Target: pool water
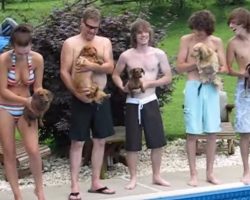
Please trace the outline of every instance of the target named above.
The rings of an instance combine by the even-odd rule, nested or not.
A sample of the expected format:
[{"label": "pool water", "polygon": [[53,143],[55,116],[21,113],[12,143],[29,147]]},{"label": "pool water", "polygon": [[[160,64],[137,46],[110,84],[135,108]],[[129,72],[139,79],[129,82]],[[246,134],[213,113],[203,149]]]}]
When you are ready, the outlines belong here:
[{"label": "pool water", "polygon": [[196,193],[191,194],[179,195],[156,198],[147,200],[250,200],[250,186],[241,186],[243,187],[239,187],[230,189],[222,189],[213,191]]}]

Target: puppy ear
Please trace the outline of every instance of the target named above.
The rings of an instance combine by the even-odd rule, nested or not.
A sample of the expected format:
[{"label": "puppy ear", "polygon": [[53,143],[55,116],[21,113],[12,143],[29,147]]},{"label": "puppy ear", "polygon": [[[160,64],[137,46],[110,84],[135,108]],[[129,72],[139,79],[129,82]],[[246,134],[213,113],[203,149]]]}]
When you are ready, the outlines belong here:
[{"label": "puppy ear", "polygon": [[200,49],[201,60],[202,59],[204,59],[212,55],[212,50],[208,47],[204,45],[205,46],[201,46]]},{"label": "puppy ear", "polygon": [[145,75],[145,72],[143,68],[141,68],[141,72]]},{"label": "puppy ear", "polygon": [[132,76],[133,76],[134,72],[134,70],[132,68],[129,72],[129,75]]},{"label": "puppy ear", "polygon": [[51,103],[52,99],[53,101],[54,95],[51,91],[49,91],[48,89],[48,97]]}]

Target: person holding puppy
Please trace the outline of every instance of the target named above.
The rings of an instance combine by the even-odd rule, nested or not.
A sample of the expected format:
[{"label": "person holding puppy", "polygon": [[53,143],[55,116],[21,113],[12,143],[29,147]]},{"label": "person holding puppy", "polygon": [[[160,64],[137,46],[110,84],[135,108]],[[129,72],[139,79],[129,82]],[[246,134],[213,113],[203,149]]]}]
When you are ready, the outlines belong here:
[{"label": "person holding puppy", "polygon": [[38,142],[38,125],[37,120],[31,121],[30,127],[25,120],[23,114],[24,108],[25,106],[35,113],[36,113],[31,107],[31,98],[30,89],[32,88],[35,92],[42,87],[44,64],[43,57],[38,53],[31,50],[32,30],[30,26],[25,24],[22,24],[15,27],[11,35],[10,39],[13,49],[3,53],[0,56],[0,120],[0,141],[3,149],[4,159],[4,165],[7,179],[10,184],[15,200],[23,200],[18,184],[18,178],[16,158],[15,135],[15,129],[17,128],[21,135],[24,145],[29,157],[30,168],[35,180],[35,194],[38,200],[45,200],[44,189],[43,191],[42,168],[42,164]]},{"label": "person holding puppy", "polygon": [[102,91],[106,87],[107,79],[106,74],[112,73],[114,67],[112,50],[112,46],[109,39],[101,36],[96,35],[101,21],[101,13],[95,8],[89,7],[84,10],[81,21],[81,32],[77,35],[69,38],[64,42],[61,53],[61,67],[60,72],[62,80],[66,86],[73,95],[72,104],[72,108],[71,127],[69,132],[69,136],[71,140],[70,155],[71,183],[71,192],[69,196],[70,200],[81,199],[78,178],[82,157],[83,142],[90,139],[90,129],[92,129],[92,137],[93,145],[91,162],[92,160],[92,176],[91,187],[88,192],[107,194],[113,194],[116,192],[103,185],[100,181],[100,175],[103,159],[105,144],[105,138],[112,135],[114,133],[110,106],[109,99],[105,99],[100,105],[92,102],[88,97],[91,88],[83,88],[83,92],[79,93],[74,86],[72,77],[75,64],[82,48],[87,45],[90,45],[96,48],[98,56],[102,58],[104,62],[100,64],[92,62],[87,59],[82,60],[81,65],[81,71],[93,71],[93,80]]},{"label": "person holding puppy", "polygon": [[[155,91],[156,87],[168,84],[171,82],[172,78],[170,66],[165,52],[157,48],[151,46],[153,38],[153,31],[150,24],[146,21],[138,18],[132,25],[131,30],[131,42],[132,48],[127,50],[120,55],[112,76],[114,82],[122,91],[128,93],[126,103],[125,125],[126,127],[126,146],[125,146],[127,153],[126,157],[130,175],[130,181],[125,188],[130,190],[135,188],[137,180],[136,173],[136,165],[138,158],[138,153],[141,149],[142,137],[142,128],[145,134],[146,146],[151,149],[152,172],[153,170],[152,180],[154,184],[169,186],[171,185],[160,176],[160,172],[162,148],[166,143],[164,131],[157,98]],[[128,73],[133,69],[138,68],[139,67],[143,69],[141,81],[145,91],[138,90],[132,97],[127,84],[123,85],[120,75],[126,69]],[[162,71],[163,75],[159,80],[157,77],[160,70]]]},{"label": "person holding puppy", "polygon": [[[187,185],[194,186],[198,186],[198,176],[195,163],[197,134],[198,135],[205,133],[207,136],[207,152],[206,154],[207,158],[206,177],[207,181],[213,184],[219,184],[220,182],[215,176],[213,170],[213,166],[216,148],[216,133],[221,132],[220,123],[220,113],[219,90],[211,83],[201,84],[200,76],[198,72],[196,60],[191,54],[193,48],[197,43],[201,42],[205,44],[216,52],[218,57],[220,66],[219,71],[224,73],[226,70],[226,63],[222,40],[214,35],[213,36],[215,19],[213,14],[207,10],[201,10],[192,14],[188,21],[189,28],[192,30],[192,33],[182,36],[180,40],[180,46],[177,59],[177,71],[180,73],[187,73],[187,80],[185,88],[185,94],[184,111],[187,139],[187,153],[190,171],[190,179]],[[199,86],[200,88],[199,96],[198,94]]]},{"label": "person holding puppy", "polygon": [[[241,155],[243,163],[243,176],[241,180],[244,184],[250,184],[250,173],[248,160],[249,154],[250,130],[250,90],[248,86],[249,78],[249,73],[247,69],[250,62],[249,52],[250,50],[250,13],[247,9],[243,8],[235,8],[230,14],[228,20],[228,24],[230,28],[231,28],[235,35],[231,38],[227,46],[227,55],[226,55],[229,74],[238,78],[236,89],[235,97],[236,113],[235,128],[236,132],[240,133],[240,143]],[[238,66],[238,70],[233,69],[234,59]]]}]

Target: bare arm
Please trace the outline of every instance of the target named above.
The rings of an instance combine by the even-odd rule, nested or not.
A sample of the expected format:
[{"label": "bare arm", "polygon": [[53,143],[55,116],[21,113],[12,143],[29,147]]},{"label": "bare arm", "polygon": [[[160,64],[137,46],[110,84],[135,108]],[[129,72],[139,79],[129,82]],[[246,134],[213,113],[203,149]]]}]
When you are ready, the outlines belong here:
[{"label": "bare arm", "polygon": [[235,59],[235,51],[234,47],[235,48],[233,43],[234,42],[230,41],[227,46],[226,56],[226,60],[229,73],[229,75],[235,76],[238,77],[242,77],[242,74],[234,70],[232,66]]},{"label": "bare arm", "polygon": [[84,65],[83,64],[84,68],[83,69],[82,68],[83,72],[85,67],[85,70],[90,70],[98,73],[102,73],[111,74],[113,72],[114,68],[113,54],[112,49],[112,45],[110,41],[111,40],[105,40],[104,51],[104,55],[103,60],[104,58],[104,63],[102,65],[85,60]]},{"label": "bare arm", "polygon": [[42,85],[44,70],[44,61],[42,55],[41,55],[37,53],[36,53],[34,58],[32,59],[35,59],[35,67],[36,65],[35,74],[35,83],[33,85],[33,89],[35,92],[38,88],[42,88],[43,87]]},{"label": "bare arm", "polygon": [[218,42],[217,46],[218,46],[217,54],[218,56],[220,67],[220,72],[223,73],[228,73],[228,69],[227,68],[225,55],[224,48],[221,38],[220,40],[219,38]]},{"label": "bare arm", "polygon": [[156,80],[146,81],[146,85],[145,88],[153,88],[164,85],[171,83],[172,79],[172,75],[171,70],[167,56],[164,51],[159,50],[161,51],[157,52],[157,56],[159,60],[159,64],[160,68],[164,75],[160,78]]},{"label": "bare arm", "polygon": [[19,96],[14,93],[10,90],[8,89],[7,78],[8,68],[8,64],[7,59],[8,61],[8,55],[7,53],[3,53],[0,57],[0,91],[0,95],[5,99],[9,101],[17,104],[21,104],[26,105],[28,102],[28,98],[26,97]]},{"label": "bare arm", "polygon": [[176,68],[179,73],[182,73],[192,71],[196,69],[197,69],[196,63],[188,63],[187,60],[189,48],[188,47],[188,42],[187,37],[183,36],[180,40],[180,44],[179,51],[177,57],[177,63]]},{"label": "bare arm", "polygon": [[124,54],[125,53],[121,54],[118,60],[115,68],[112,75],[112,78],[116,86],[122,90],[122,91],[126,91],[124,89],[124,86],[122,80],[120,76],[121,74],[124,70],[126,66],[126,59]]},{"label": "bare arm", "polygon": [[69,42],[70,41],[66,40],[63,45],[61,52],[61,63],[60,72],[60,76],[65,85],[70,91],[71,93],[75,94],[75,92],[72,79],[71,77],[72,69],[74,61],[74,50],[69,43]]}]

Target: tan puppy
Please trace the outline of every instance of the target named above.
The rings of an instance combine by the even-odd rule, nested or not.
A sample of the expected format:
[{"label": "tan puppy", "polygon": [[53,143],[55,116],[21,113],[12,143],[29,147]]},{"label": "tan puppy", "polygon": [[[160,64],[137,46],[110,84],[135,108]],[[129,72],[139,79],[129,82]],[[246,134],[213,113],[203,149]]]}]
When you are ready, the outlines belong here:
[{"label": "tan puppy", "polygon": [[134,97],[134,93],[133,90],[137,89],[141,89],[141,92],[145,92],[145,88],[144,90],[143,85],[141,81],[140,80],[141,76],[142,78],[142,74],[145,74],[145,70],[144,72],[143,68],[134,68],[129,71],[130,78],[128,82],[128,88],[130,92],[131,97]]},{"label": "tan puppy", "polygon": [[32,109],[37,113],[34,113],[26,107],[24,109],[24,118],[27,122],[30,127],[31,125],[31,121],[38,119],[38,123],[40,127],[43,127],[44,125],[42,121],[42,119],[44,115],[47,111],[48,110],[53,99],[53,94],[49,90],[40,88],[42,89],[38,89],[32,96],[31,105]]},{"label": "tan puppy", "polygon": [[191,56],[195,58],[197,63],[197,66],[200,77],[201,82],[204,83],[213,83],[217,88],[221,89],[222,87],[222,82],[220,78],[220,77],[217,76],[217,72],[219,71],[219,63],[217,53],[212,49],[203,43],[198,43],[193,47],[192,51]]},{"label": "tan puppy", "polygon": [[90,71],[84,72],[79,72],[78,73],[77,68],[82,67],[86,59],[92,62],[100,64],[104,64],[102,60],[98,58],[97,53],[97,51],[95,47],[88,45],[84,47],[83,47],[77,59],[76,63],[75,68],[73,71],[73,81],[75,88],[78,93],[82,93],[83,89],[86,88],[90,88],[90,94],[86,96],[93,101],[100,104],[105,98],[109,98],[111,94],[107,94],[99,88],[97,84],[93,82],[92,77],[94,72]]}]

